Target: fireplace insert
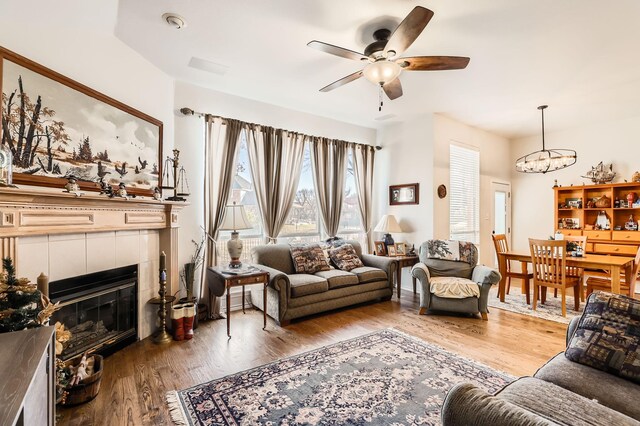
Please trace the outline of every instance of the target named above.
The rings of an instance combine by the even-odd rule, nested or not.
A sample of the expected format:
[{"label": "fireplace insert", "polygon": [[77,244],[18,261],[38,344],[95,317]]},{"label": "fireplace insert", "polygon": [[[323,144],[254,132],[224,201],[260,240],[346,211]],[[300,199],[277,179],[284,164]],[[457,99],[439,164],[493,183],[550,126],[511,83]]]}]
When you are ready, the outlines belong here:
[{"label": "fireplace insert", "polygon": [[137,265],[123,267],[51,282],[49,288],[49,296],[52,302],[60,302],[61,309],[52,315],[50,323],[60,322],[72,333],[60,357],[65,360],[78,356],[85,352],[96,353],[106,356],[138,340],[137,319]]}]

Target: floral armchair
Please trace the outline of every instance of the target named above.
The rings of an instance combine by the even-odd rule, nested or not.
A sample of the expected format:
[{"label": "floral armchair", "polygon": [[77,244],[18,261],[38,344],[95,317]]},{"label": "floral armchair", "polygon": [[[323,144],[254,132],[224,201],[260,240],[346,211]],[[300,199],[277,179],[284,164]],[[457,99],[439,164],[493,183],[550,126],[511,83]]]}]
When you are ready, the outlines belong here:
[{"label": "floral armchair", "polygon": [[434,240],[428,240],[419,247],[419,262],[412,269],[412,276],[421,282],[420,315],[432,311],[443,311],[480,314],[483,320],[487,320],[487,304],[490,288],[501,280],[501,276],[497,270],[483,265],[477,265],[478,259],[478,251],[473,243],[456,241]]}]

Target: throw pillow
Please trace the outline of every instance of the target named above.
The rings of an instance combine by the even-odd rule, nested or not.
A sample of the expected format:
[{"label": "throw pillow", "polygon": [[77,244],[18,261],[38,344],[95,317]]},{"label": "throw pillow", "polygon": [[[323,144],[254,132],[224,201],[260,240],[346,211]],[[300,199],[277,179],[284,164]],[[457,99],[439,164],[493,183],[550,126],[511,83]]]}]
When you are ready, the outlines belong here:
[{"label": "throw pillow", "polygon": [[310,244],[304,245],[290,246],[290,251],[296,273],[300,273],[313,274],[320,271],[330,270],[329,264],[322,249],[319,244]]},{"label": "throw pillow", "polygon": [[565,352],[565,356],[570,360],[579,363],[640,383],[640,301],[621,295],[602,292],[595,292],[590,295],[576,330]]},{"label": "throw pillow", "polygon": [[332,261],[340,270],[349,271],[356,268],[364,266],[361,260],[358,256],[354,248],[351,244],[344,244],[340,246],[329,251],[329,254]]}]

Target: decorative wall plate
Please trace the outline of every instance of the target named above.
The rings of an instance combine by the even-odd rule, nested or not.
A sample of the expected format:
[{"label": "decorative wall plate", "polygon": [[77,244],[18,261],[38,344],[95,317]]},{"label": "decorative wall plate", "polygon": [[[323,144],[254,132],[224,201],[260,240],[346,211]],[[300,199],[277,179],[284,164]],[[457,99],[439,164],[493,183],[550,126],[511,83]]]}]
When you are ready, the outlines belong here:
[{"label": "decorative wall plate", "polygon": [[445,198],[447,194],[447,190],[445,185],[443,184],[442,184],[438,186],[437,191],[438,197],[441,199]]}]

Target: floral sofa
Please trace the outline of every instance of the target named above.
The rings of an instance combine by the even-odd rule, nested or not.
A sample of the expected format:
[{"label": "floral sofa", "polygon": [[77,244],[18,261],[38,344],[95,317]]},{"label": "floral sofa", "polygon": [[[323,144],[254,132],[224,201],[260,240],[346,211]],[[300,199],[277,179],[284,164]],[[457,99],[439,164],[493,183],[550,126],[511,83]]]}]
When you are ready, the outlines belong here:
[{"label": "floral sofa", "polygon": [[[365,302],[377,300],[389,300],[393,292],[393,278],[396,272],[397,262],[392,258],[363,254],[359,242],[343,239],[340,244],[351,244],[362,265],[358,267],[349,266],[343,270],[334,267],[328,270],[306,273],[299,273],[295,270],[305,269],[305,263],[314,263],[313,259],[297,256],[295,263],[292,255],[294,248],[287,244],[275,244],[261,245],[252,249],[252,262],[258,267],[270,273],[270,280],[267,290],[267,301],[266,312],[282,326],[286,325],[293,319]],[[252,303],[263,311],[263,288],[251,289]]]}]

